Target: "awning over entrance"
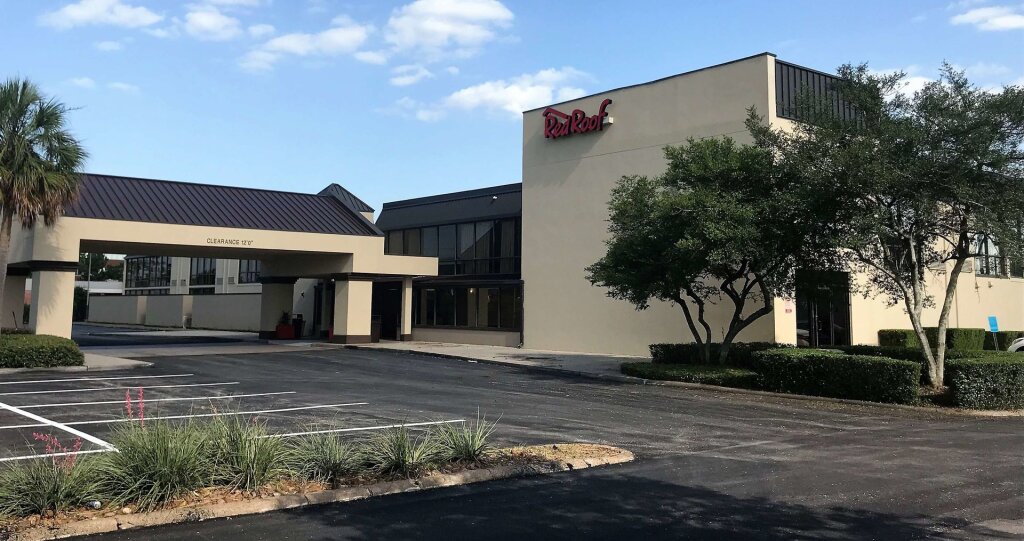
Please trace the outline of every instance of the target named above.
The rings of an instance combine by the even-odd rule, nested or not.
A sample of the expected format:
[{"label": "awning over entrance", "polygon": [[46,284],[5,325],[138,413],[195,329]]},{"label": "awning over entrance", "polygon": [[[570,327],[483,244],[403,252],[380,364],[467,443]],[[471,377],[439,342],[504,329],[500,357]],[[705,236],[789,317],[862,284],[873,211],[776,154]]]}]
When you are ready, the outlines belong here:
[{"label": "awning over entrance", "polygon": [[393,277],[434,276],[437,272],[437,258],[385,255],[383,234],[367,217],[368,206],[338,184],[319,194],[310,194],[99,175],[82,175],[80,198],[53,227],[14,228],[8,269],[11,275],[5,290],[2,323],[6,326],[22,296],[11,293],[24,285],[24,278],[31,274],[33,287],[30,327],[38,333],[70,337],[74,276],[80,252],[184,256],[260,260],[266,281],[263,290],[261,328],[273,329],[283,311],[289,311],[291,286],[299,278],[329,278],[345,285],[335,288],[335,322],[343,324],[333,334],[357,340],[370,334],[371,277]]}]

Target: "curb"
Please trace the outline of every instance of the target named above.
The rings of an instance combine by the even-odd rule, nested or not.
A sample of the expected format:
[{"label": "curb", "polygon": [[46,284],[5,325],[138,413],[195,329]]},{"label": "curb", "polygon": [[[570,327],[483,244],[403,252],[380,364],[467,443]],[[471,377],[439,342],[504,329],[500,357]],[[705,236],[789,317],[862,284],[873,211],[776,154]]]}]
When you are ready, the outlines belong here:
[{"label": "curb", "polygon": [[609,454],[599,457],[525,465],[506,465],[447,474],[435,473],[419,479],[391,481],[304,494],[285,495],[253,500],[183,507],[176,509],[89,519],[67,524],[58,528],[36,527],[16,533],[10,537],[10,541],[46,541],[84,535],[102,534],[129,529],[183,523],[190,523],[213,519],[255,514],[318,505],[353,501],[388,495],[498,480],[578,470],[633,461],[636,457],[629,451],[609,446]]},{"label": "curb", "polygon": [[154,363],[141,361],[135,361],[142,364],[134,364],[119,366],[97,366],[93,367],[85,366],[42,367],[28,368],[0,368],[0,376],[4,375],[31,372],[68,373],[89,372],[117,371],[151,367]]},{"label": "curb", "polygon": [[810,402],[823,402],[848,405],[863,406],[912,412],[976,418],[995,418],[1024,417],[1024,410],[979,410],[933,407],[883,403],[849,399],[790,394],[667,380],[653,380],[624,375],[602,374],[549,367],[525,365],[492,359],[481,359],[472,357],[407,349],[383,348],[360,345],[344,345],[345,349],[381,351],[441,358],[512,367],[543,373],[570,375],[602,381],[612,381],[633,384],[687,388],[687,389],[720,392]]}]

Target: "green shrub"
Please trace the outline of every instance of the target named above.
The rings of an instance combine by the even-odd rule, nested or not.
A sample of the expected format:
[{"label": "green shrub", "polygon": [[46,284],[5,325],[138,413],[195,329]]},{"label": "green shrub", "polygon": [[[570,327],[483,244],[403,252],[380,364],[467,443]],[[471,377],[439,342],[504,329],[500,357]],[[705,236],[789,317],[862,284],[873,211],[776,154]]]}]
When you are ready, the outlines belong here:
[{"label": "green shrub", "polygon": [[255,419],[249,420],[236,415],[229,415],[216,418],[205,426],[214,469],[214,482],[237,489],[251,491],[286,475],[290,472],[287,466],[288,449],[284,441],[277,437],[269,437],[264,423]]},{"label": "green shrub", "polygon": [[141,510],[151,510],[164,503],[197,489],[211,485],[215,472],[215,464],[209,451],[209,430],[198,424],[175,425],[166,422],[152,421],[143,425],[134,422],[122,424],[115,428],[110,441],[119,451],[102,455],[100,465],[102,491],[115,505],[134,504]]},{"label": "green shrub", "polygon": [[917,400],[921,366],[916,362],[888,358],[845,354],[837,351],[792,349],[759,352],[754,355],[754,369],[759,375],[759,381],[762,388],[769,391],[893,403],[913,403]]},{"label": "green shrub", "polygon": [[343,479],[358,472],[360,468],[359,456],[354,447],[335,434],[312,434],[297,438],[290,443],[289,460],[291,464],[291,468],[300,478],[335,486]]},{"label": "green shrub", "polygon": [[365,441],[362,447],[362,453],[364,464],[379,474],[413,476],[428,470],[441,456],[441,450],[432,433],[428,431],[413,439],[405,426],[386,429],[378,432]]},{"label": "green shrub", "polygon": [[81,366],[84,362],[84,356],[75,343],[70,339],[46,335],[20,334],[0,334],[0,368],[25,368],[71,366]]},{"label": "green shrub", "polygon": [[[665,343],[661,344],[651,344],[649,348],[653,362],[657,364],[703,364],[700,345],[694,343]],[[731,366],[750,367],[752,360],[752,355],[757,352],[772,349],[792,347],[792,345],[780,344],[769,342],[736,342],[731,345],[727,358],[727,364]],[[712,343],[710,347],[711,363],[716,363],[721,349],[721,343]]]},{"label": "green shrub", "polygon": [[[973,328],[947,328],[946,335],[947,350],[976,351],[984,349],[987,331],[983,329]],[[879,345],[885,347],[895,347],[915,349],[921,349],[920,341],[914,331],[909,329],[884,329],[878,331]],[[932,348],[936,347],[938,340],[938,327],[925,327],[925,333]]]},{"label": "green shrub", "polygon": [[478,415],[474,423],[445,423],[440,425],[436,432],[436,436],[442,460],[454,462],[467,462],[474,463],[481,462],[492,448],[489,439],[497,424],[486,421]]},{"label": "green shrub", "polygon": [[995,337],[991,332],[986,333],[984,347],[985,350],[996,350],[1005,351],[1015,340],[1024,336],[1024,331],[1001,331],[997,333],[998,339],[998,348],[996,348]]},{"label": "green shrub", "polygon": [[988,356],[972,359],[953,359],[946,364],[945,373],[953,398],[954,405],[965,408],[980,409],[1015,409],[1024,408],[1024,354],[1010,354],[1006,356]]},{"label": "green shrub", "polygon": [[916,333],[912,330],[904,329],[883,329],[878,331],[879,346],[886,347],[915,349],[920,349],[921,345]]},{"label": "green shrub", "polygon": [[621,367],[622,373],[630,376],[654,380],[663,380],[742,388],[757,388],[757,374],[749,369],[716,365],[682,364],[658,364],[643,362],[623,363]]},{"label": "green shrub", "polygon": [[85,505],[88,501],[100,499],[99,495],[100,491],[95,460],[91,457],[81,456],[70,460],[63,458],[53,459],[41,458],[20,462],[9,462],[0,473],[0,516],[19,517],[51,511],[59,512]]}]

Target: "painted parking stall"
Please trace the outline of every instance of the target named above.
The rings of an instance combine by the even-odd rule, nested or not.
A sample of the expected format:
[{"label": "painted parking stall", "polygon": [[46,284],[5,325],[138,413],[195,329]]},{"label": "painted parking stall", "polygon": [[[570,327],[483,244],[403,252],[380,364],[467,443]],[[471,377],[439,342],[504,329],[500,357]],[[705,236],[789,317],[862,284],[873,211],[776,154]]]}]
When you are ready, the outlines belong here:
[{"label": "painted parking stall", "polygon": [[97,377],[27,377],[0,381],[0,463],[77,454],[117,452],[110,440],[111,432],[124,423],[146,421],[184,422],[208,420],[223,417],[241,417],[264,423],[272,437],[294,437],[322,433],[359,435],[402,425],[421,430],[437,424],[463,422],[457,418],[418,422],[397,421],[385,411],[379,411],[366,396],[338,396],[326,402],[304,394],[300,388],[267,388],[266,382],[207,378],[188,371],[166,374],[128,374]]}]

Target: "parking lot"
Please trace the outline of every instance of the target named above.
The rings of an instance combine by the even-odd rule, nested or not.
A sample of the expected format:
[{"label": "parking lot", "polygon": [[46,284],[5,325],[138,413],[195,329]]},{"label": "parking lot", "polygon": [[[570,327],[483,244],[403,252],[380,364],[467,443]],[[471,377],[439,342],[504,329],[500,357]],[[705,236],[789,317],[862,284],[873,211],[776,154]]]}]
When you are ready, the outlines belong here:
[{"label": "parking lot", "polygon": [[[371,391],[337,393],[325,400],[323,395],[312,396],[296,381],[279,383],[267,380],[258,373],[241,371],[234,377],[211,377],[185,371],[162,373],[157,369],[95,375],[30,373],[0,380],[0,463],[70,453],[77,444],[79,454],[100,453],[115,450],[109,441],[110,431],[124,423],[162,420],[178,422],[227,416],[243,416],[264,422],[271,434],[290,437],[313,433],[363,434],[398,424],[406,424],[417,428],[445,422],[461,422],[462,418],[408,419],[375,407]],[[60,445],[42,440],[51,434]]]}]

